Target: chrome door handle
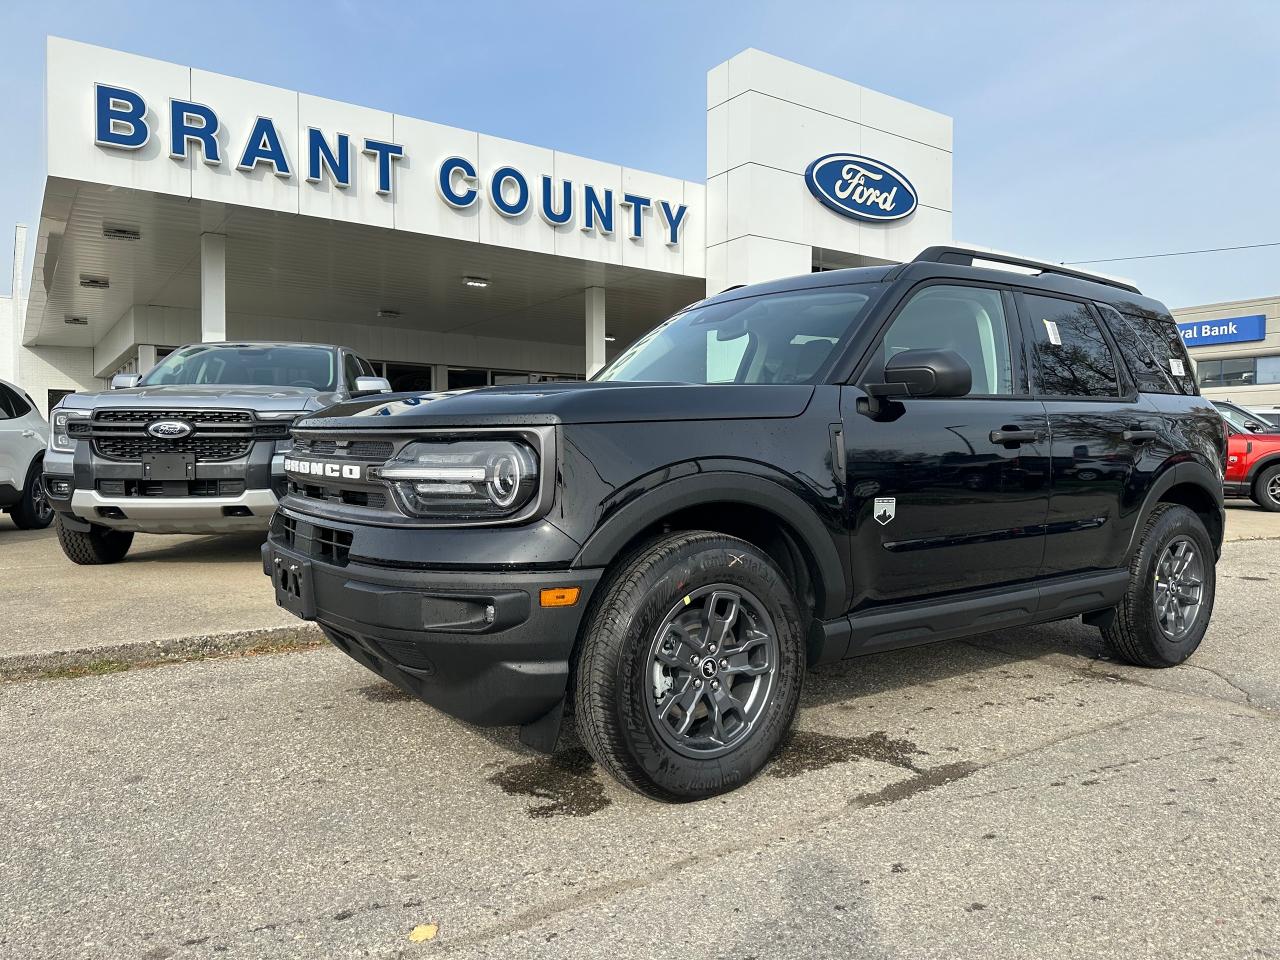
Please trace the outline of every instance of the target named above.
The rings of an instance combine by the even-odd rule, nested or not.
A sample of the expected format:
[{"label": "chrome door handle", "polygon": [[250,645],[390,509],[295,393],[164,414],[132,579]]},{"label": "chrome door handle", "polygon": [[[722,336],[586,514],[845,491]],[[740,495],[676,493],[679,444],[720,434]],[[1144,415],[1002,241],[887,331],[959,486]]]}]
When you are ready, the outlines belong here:
[{"label": "chrome door handle", "polygon": [[35,431],[30,429],[23,429],[20,435],[24,438],[31,438],[36,436]]}]

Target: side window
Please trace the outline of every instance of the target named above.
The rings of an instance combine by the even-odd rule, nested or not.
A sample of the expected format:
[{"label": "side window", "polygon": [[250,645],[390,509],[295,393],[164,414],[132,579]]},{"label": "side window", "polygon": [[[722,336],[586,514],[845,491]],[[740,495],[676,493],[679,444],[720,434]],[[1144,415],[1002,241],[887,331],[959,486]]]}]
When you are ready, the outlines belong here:
[{"label": "side window", "polygon": [[344,353],[344,378],[346,389],[354,391],[356,378],[363,375],[359,362],[355,355],[351,353]]},{"label": "side window", "polygon": [[894,355],[910,349],[944,349],[956,351],[967,361],[972,371],[972,395],[1010,395],[1014,393],[1009,330],[999,290],[961,285],[935,284],[926,287],[913,294],[885,332],[880,351],[870,372],[875,379]]},{"label": "side window", "polygon": [[14,409],[12,405],[12,394],[6,386],[0,384],[0,420],[6,420],[15,416]]},{"label": "side window", "polygon": [[1034,356],[1039,372],[1039,393],[1049,396],[1068,397],[1119,397],[1120,389],[1114,356],[1089,306],[1079,302],[1032,294],[1023,294],[1021,300],[1027,313]]},{"label": "side window", "polygon": [[1171,316],[1158,317],[1124,314],[1125,318],[1144,339],[1156,361],[1168,372],[1178,391],[1186,395],[1194,395],[1198,392],[1195,379],[1195,371],[1176,323]]},{"label": "side window", "polygon": [[375,377],[380,375],[375,370],[372,364],[362,357],[357,357],[362,376]]},{"label": "side window", "polygon": [[1149,338],[1143,336],[1144,327],[1139,327],[1107,304],[1095,304],[1119,348],[1124,362],[1140,392],[1161,394],[1182,393],[1171,377],[1178,370],[1185,372],[1180,360],[1173,366],[1161,344],[1148,342]]}]

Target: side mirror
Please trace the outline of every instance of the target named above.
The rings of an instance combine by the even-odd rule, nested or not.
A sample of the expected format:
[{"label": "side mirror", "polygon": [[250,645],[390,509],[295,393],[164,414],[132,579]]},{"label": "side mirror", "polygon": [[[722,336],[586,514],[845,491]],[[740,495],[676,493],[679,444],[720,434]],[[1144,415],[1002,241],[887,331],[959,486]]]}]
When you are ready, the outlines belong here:
[{"label": "side mirror", "polygon": [[1246,421],[1244,425],[1247,430],[1251,432],[1260,432],[1263,428],[1261,424],[1256,421],[1249,420],[1251,421]]},{"label": "side mirror", "polygon": [[972,371],[966,360],[954,350],[912,349],[895,354],[886,364],[883,375],[884,383],[866,385],[868,396],[865,405],[865,412],[874,417],[879,415],[882,409],[882,400],[900,397],[963,397],[970,393],[972,385]]},{"label": "side mirror", "polygon": [[110,389],[115,390],[132,388],[137,386],[141,379],[141,376],[137,374],[116,374],[112,379],[110,385]]},{"label": "side mirror", "polygon": [[360,376],[355,379],[355,387],[352,396],[377,393],[391,393],[391,386],[387,378],[379,377]]}]

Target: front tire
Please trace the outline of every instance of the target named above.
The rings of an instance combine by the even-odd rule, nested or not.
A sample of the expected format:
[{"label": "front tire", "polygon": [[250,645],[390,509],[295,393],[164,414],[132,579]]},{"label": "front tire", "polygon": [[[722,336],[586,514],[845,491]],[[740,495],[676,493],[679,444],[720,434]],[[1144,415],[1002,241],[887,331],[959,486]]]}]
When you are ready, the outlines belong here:
[{"label": "front tire", "polygon": [[1201,519],[1186,506],[1164,503],[1158,504],[1146,522],[1139,544],[1130,565],[1130,584],[1111,624],[1103,629],[1103,636],[1120,658],[1135,665],[1160,668],[1181,664],[1197,649],[1208,627],[1215,596],[1215,550]]},{"label": "front tire", "polygon": [[45,493],[41,463],[37,462],[31,466],[27,476],[22,499],[10,511],[11,518],[18,528],[26,530],[45,529],[53,522],[54,512]]},{"label": "front tire", "polygon": [[71,530],[59,515],[56,524],[57,535],[64,554],[73,562],[80,565],[98,565],[116,563],[123,559],[131,545],[134,536],[133,532],[119,531],[93,524],[88,532]]},{"label": "front tire", "polygon": [[1264,509],[1273,512],[1280,512],[1280,463],[1263,471],[1256,481],[1254,487],[1253,498],[1256,503]]},{"label": "front tire", "polygon": [[628,788],[657,799],[680,802],[712,797],[746,783],[767,763],[781,743],[797,711],[805,664],[802,618],[790,587],[770,557],[743,540],[711,532],[691,532],[663,536],[624,560],[602,586],[589,612],[576,676],[575,697],[578,731],[587,749],[599,764]]}]

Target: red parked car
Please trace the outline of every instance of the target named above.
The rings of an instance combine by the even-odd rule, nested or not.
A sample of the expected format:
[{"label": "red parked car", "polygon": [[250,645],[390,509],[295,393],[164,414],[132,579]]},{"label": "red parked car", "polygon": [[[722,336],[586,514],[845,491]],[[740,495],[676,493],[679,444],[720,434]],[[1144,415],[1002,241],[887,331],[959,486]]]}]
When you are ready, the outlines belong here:
[{"label": "red parked car", "polygon": [[[1232,404],[1215,404],[1228,426],[1228,453],[1224,481],[1224,495],[1229,498],[1249,498],[1268,511],[1280,511],[1280,433],[1263,418],[1246,416],[1247,411]],[[1273,432],[1261,432],[1268,429]]]}]

